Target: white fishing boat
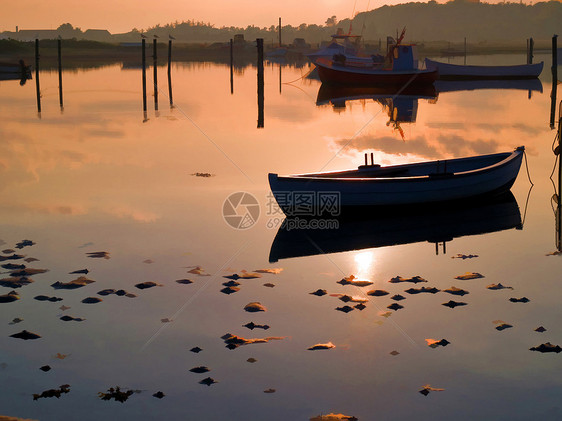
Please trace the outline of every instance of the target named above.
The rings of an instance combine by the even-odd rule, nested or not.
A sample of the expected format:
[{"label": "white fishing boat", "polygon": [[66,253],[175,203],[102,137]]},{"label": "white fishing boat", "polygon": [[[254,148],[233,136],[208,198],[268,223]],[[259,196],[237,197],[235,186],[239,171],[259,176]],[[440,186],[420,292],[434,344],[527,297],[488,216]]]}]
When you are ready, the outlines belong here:
[{"label": "white fishing boat", "polygon": [[[351,170],[280,176],[274,173],[269,174],[270,187],[280,207],[289,216],[295,215],[295,208],[299,206],[300,197],[311,196],[331,195],[331,200],[337,199],[339,207],[354,206],[387,206],[432,203],[467,199],[473,197],[495,194],[509,190],[517,177],[525,149],[522,145],[512,152],[508,152],[454,159],[387,166],[382,166],[373,163],[373,158],[371,154],[371,164],[367,164],[367,154],[365,158],[365,164]],[[320,209],[312,209],[313,213],[322,213]]]},{"label": "white fishing boat", "polygon": [[444,63],[425,58],[425,64],[427,69],[433,69],[438,71],[440,79],[515,79],[536,78],[541,74],[544,63],[514,65],[496,66],[474,65],[460,65]]}]

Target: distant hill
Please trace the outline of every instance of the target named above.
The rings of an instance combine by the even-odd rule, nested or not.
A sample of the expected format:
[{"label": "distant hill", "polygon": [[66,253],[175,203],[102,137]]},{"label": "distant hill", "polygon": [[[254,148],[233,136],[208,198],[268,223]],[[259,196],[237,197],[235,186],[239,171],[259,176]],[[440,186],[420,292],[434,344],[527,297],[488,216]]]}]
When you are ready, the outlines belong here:
[{"label": "distant hill", "polygon": [[[527,5],[520,3],[506,3],[496,4],[480,3],[476,0],[455,0],[445,4],[412,2],[393,6],[385,6],[356,15],[353,20],[347,19],[338,22],[335,16],[328,18],[325,25],[314,25],[302,24],[297,27],[287,25],[282,27],[282,35],[284,43],[290,43],[296,38],[302,38],[308,42],[315,43],[329,40],[331,35],[341,26],[346,32],[352,24],[354,34],[362,34],[364,40],[373,42],[384,41],[388,35],[395,36],[397,32],[406,27],[406,40],[420,42],[442,41],[459,42],[466,36],[471,43],[480,42],[523,41],[527,38],[548,39],[555,33],[560,32],[562,19],[562,3],[558,1],[541,2],[533,5]],[[139,42],[141,31],[150,38],[157,34],[163,42],[171,35],[180,42],[211,43],[216,42],[226,42],[237,34],[243,34],[246,40],[264,39],[266,44],[275,44],[278,39],[277,27],[273,25],[268,28],[249,26],[245,28],[233,27],[225,27],[217,28],[212,24],[188,20],[152,27],[142,31],[135,29],[127,33],[113,34],[101,29],[83,31],[66,22],[55,30],[27,30],[15,32],[3,32],[0,37],[21,40],[30,40],[35,37],[53,39],[59,36],[66,39],[84,39],[117,43],[122,42]]]}]

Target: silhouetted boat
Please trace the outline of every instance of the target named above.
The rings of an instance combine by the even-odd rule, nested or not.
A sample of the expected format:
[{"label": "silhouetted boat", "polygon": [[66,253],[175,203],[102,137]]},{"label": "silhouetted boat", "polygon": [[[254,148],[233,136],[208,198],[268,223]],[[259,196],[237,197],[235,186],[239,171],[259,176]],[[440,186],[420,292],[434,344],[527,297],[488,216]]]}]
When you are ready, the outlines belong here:
[{"label": "silhouetted boat", "polygon": [[338,223],[338,229],[289,229],[285,226],[280,227],[270,249],[269,262],[276,262],[281,259],[334,253],[423,242],[428,242],[437,244],[451,241],[459,237],[489,233],[516,228],[522,228],[521,215],[516,200],[511,192],[507,192],[502,195],[461,204],[457,203],[436,206],[432,205],[426,206],[389,208],[382,212],[354,212],[335,219]]},{"label": "silhouetted boat", "polygon": [[31,78],[31,66],[25,65],[22,59],[18,63],[4,62],[0,62],[0,80],[26,80]]},{"label": "silhouetted boat", "polygon": [[496,79],[486,80],[482,79],[476,80],[437,80],[434,84],[435,88],[438,93],[470,90],[498,89],[505,90],[522,90],[543,92],[543,87],[539,78],[532,78],[530,79]]},{"label": "silhouetted boat", "polygon": [[458,65],[439,62],[425,58],[425,64],[427,69],[434,69],[438,71],[440,79],[514,79],[537,78],[543,70],[543,63],[500,66],[468,65]]},{"label": "silhouetted boat", "polygon": [[430,203],[467,199],[472,197],[496,193],[509,190],[518,175],[524,151],[523,145],[512,152],[500,153],[463,158],[388,166],[372,165],[360,165],[358,169],[341,171],[282,176],[273,173],[269,174],[270,187],[281,209],[288,215],[293,215],[297,197],[306,194],[319,195],[327,191],[338,197],[339,206],[385,206]]},{"label": "silhouetted boat", "polygon": [[322,82],[327,84],[348,85],[383,85],[406,86],[420,84],[430,84],[438,78],[438,70],[419,69],[414,45],[398,45],[393,47],[389,55],[390,63],[358,63],[343,56],[338,60],[318,59],[315,64],[318,68],[318,74]]}]

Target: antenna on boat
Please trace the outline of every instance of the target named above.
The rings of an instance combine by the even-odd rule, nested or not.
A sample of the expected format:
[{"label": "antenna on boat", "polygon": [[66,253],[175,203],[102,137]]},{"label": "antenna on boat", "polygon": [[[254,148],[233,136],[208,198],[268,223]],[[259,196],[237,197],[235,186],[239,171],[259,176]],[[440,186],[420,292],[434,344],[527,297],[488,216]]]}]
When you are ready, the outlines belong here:
[{"label": "antenna on boat", "polygon": [[368,163],[368,155],[369,154],[365,153],[365,164],[367,167]]},{"label": "antenna on boat", "polygon": [[371,151],[371,165],[374,165],[374,155]]}]

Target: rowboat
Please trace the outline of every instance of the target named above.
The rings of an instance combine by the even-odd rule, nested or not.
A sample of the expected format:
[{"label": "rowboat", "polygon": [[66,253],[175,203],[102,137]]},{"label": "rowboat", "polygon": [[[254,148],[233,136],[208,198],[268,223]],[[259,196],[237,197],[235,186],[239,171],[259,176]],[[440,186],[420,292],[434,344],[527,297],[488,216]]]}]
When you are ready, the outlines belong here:
[{"label": "rowboat", "polygon": [[270,248],[269,261],[272,263],[282,259],[337,253],[350,251],[426,242],[435,244],[437,253],[440,244],[446,253],[445,244],[461,237],[487,234],[506,230],[522,228],[521,214],[516,199],[509,190],[501,195],[461,203],[455,202],[436,205],[397,207],[387,208],[379,212],[372,212],[371,207],[367,212],[357,208],[351,213],[335,218],[338,227],[321,229],[306,227],[294,228],[288,219],[279,228]]},{"label": "rowboat", "polygon": [[[302,199],[306,199],[306,211],[316,216],[326,213],[325,201],[330,201],[329,213],[336,214],[344,207],[363,206],[382,206],[405,205],[463,200],[469,198],[500,193],[510,189],[517,177],[525,149],[522,145],[512,152],[508,152],[453,159],[387,166],[375,165],[371,154],[371,164],[367,164],[367,155],[365,164],[350,170],[281,176],[275,173],[269,173],[269,184],[277,203],[287,216],[298,216],[303,204]],[[315,201],[311,207],[311,200]]]},{"label": "rowboat", "polygon": [[543,67],[543,63],[501,66],[464,65],[458,65],[439,62],[425,58],[425,64],[427,69],[433,69],[439,71],[439,79],[513,79],[536,78],[541,74]]}]

